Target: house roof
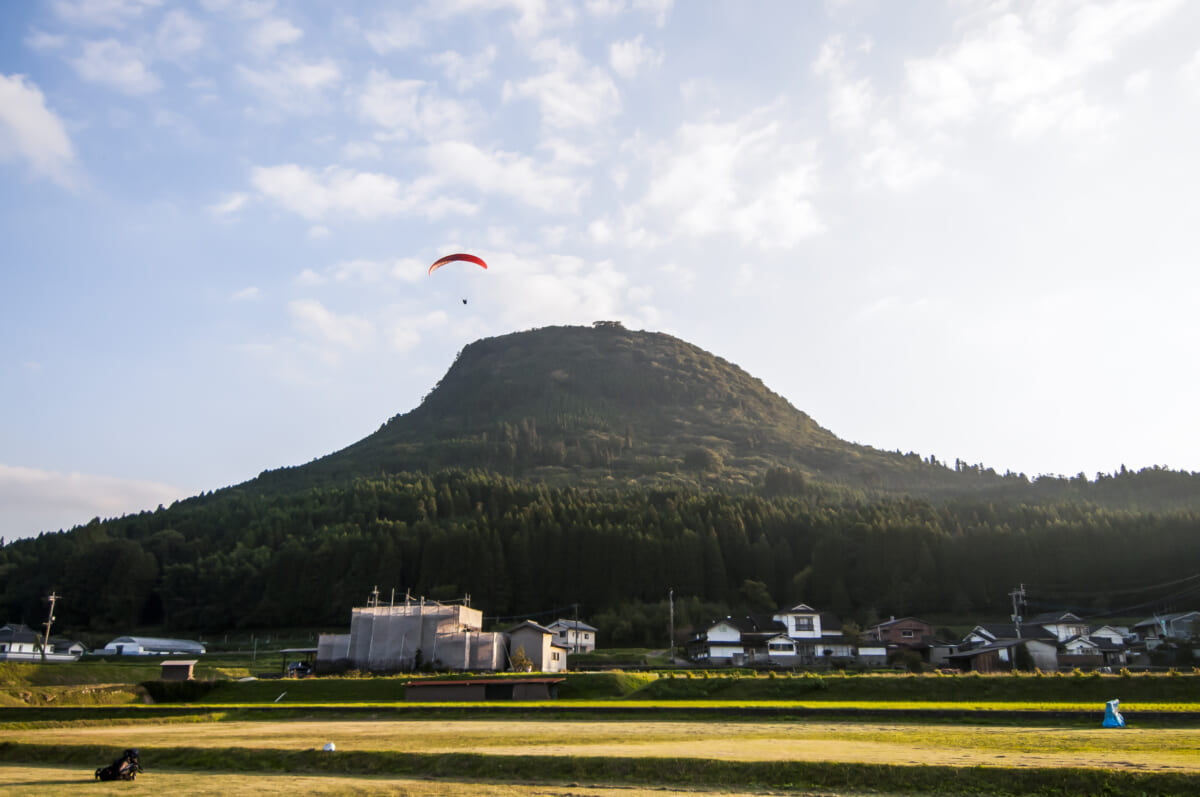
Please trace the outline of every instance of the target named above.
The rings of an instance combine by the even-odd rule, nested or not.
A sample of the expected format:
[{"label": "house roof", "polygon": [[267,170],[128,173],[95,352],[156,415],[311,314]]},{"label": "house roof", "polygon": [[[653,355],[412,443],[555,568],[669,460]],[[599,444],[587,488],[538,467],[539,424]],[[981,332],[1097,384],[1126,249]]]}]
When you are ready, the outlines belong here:
[{"label": "house roof", "polygon": [[950,654],[946,657],[949,659],[962,658],[972,658],[981,654],[1004,649],[1009,649],[1019,645],[1031,642],[1051,646],[1052,644],[1051,640],[1043,639],[1032,639],[1024,638],[1022,639],[1008,639],[999,641],[978,647]]},{"label": "house roof", "polygon": [[[1016,640],[1018,636],[1015,626],[1009,623],[984,623],[976,626],[968,635],[976,633],[997,641],[1004,640]],[[1056,636],[1039,625],[1027,625],[1023,624],[1020,633],[1020,640],[1039,639],[1045,641],[1056,641]]]},{"label": "house roof", "polygon": [[919,618],[911,616],[894,618],[887,621],[881,622],[871,627],[871,630],[888,628],[895,625],[909,623],[919,623],[923,625],[932,627],[932,624]]},{"label": "house roof", "polygon": [[1133,626],[1135,629],[1146,626],[1157,627],[1162,623],[1171,623],[1189,616],[1200,614],[1198,611],[1186,611],[1180,612],[1163,614],[1140,621]]},{"label": "house roof", "polygon": [[1045,624],[1068,623],[1085,623],[1083,619],[1071,612],[1048,612],[1041,613],[1024,621],[1029,624]]},{"label": "house roof", "polygon": [[526,620],[521,623],[509,629],[508,633],[513,633],[526,628],[530,628],[552,636],[554,632],[548,628],[537,623],[531,620]]},{"label": "house roof", "polygon": [[812,614],[817,614],[816,610],[806,604],[801,603],[790,608],[782,608],[775,612],[775,614],[799,614],[803,613]]},{"label": "house roof", "polygon": [[17,623],[4,625],[0,630],[0,640],[5,640],[15,643],[32,643],[37,642],[40,638],[34,631],[27,626]]},{"label": "house roof", "polygon": [[552,629],[558,626],[570,629],[573,628],[580,630],[591,631],[596,632],[598,629],[586,623],[580,621],[563,619],[560,618],[551,623],[548,627]]},{"label": "house roof", "polygon": [[843,627],[842,623],[839,617],[831,613],[821,611],[820,616],[821,624],[823,632],[830,631],[841,631]]}]

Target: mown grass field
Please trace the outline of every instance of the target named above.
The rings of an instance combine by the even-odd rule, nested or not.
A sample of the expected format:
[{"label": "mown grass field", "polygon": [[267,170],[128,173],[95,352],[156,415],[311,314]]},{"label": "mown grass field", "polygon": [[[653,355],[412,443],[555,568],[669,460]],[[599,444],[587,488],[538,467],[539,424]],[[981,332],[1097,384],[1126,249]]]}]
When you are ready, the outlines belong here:
[{"label": "mown grass field", "polygon": [[[157,676],[157,665],[98,662],[73,669],[32,665],[0,667],[0,685],[8,707],[0,708],[0,778],[31,794],[72,793],[80,781],[59,773],[89,773],[129,745],[141,748],[147,774],[129,789],[181,794],[282,793],[292,780],[292,793],[387,794],[497,794],[504,783],[520,793],[602,794],[604,789],[732,793],[1087,795],[1200,794],[1200,675],[933,676],[760,676],[738,673],[659,676],[654,673],[570,674],[557,700],[539,703],[428,704],[403,701],[405,676],[236,681],[221,673],[208,683],[186,685],[177,693],[143,688],[133,678]],[[1119,696],[1131,727],[1117,731],[1100,728],[1104,700]],[[131,701],[109,705],[84,695],[125,688]],[[176,702],[147,705],[150,693],[172,696]],[[412,778],[432,778],[433,791],[419,789]],[[318,752],[330,740],[338,746],[335,754]],[[211,669],[239,672],[236,661]]]}]

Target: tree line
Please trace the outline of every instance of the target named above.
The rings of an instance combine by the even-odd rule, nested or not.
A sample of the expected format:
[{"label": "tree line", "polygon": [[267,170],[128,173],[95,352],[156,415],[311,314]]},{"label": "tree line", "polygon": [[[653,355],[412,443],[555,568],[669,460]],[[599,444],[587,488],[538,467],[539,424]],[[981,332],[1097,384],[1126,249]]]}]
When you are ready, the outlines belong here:
[{"label": "tree line", "polygon": [[430,474],[396,474],[275,492],[252,482],[145,512],[0,546],[0,620],[39,624],[45,617],[44,595],[58,592],[57,628],[124,632],[141,626],[192,632],[273,627],[343,627],[374,586],[445,600],[468,594],[487,617],[533,616],[548,608],[579,604],[581,618],[601,627],[602,645],[658,645],[665,639],[667,590],[676,594],[676,623],[682,632],[725,614],[762,612],[800,601],[864,625],[889,615],[1007,616],[1010,589],[1020,582],[1048,584],[1073,599],[1072,611],[1142,614],[1173,607],[1144,605],[1121,585],[1161,583],[1197,573],[1200,512],[1190,508],[1144,512],[1057,497],[1082,487],[1064,479],[1048,500],[870,498],[854,491],[812,485],[781,473],[770,474],[763,489],[734,495],[690,488],[609,490],[556,487],[517,481],[490,472],[453,470]]}]

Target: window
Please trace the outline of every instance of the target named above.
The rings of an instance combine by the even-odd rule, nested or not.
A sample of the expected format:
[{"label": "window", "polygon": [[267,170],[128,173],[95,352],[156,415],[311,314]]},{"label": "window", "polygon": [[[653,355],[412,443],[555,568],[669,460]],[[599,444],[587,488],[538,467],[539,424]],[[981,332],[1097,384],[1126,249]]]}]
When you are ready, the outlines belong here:
[{"label": "window", "polygon": [[915,635],[913,630],[909,629],[901,629],[901,638],[906,639],[912,639]]},{"label": "window", "polygon": [[813,630],[813,621],[812,617],[795,617],[795,626],[796,630],[800,630],[809,631]]},{"label": "window", "polygon": [[558,651],[552,651],[551,657],[552,661],[559,661],[560,659],[560,655]]}]

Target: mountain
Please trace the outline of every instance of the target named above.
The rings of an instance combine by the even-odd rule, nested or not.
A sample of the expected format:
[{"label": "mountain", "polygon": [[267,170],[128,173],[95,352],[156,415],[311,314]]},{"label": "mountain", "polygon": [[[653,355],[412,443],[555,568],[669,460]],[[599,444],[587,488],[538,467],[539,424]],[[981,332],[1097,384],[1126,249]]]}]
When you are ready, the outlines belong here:
[{"label": "mountain", "polygon": [[479,340],[465,347],[444,377],[416,409],[388,420],[377,432],[344,449],[304,466],[263,474],[262,483],[292,484],[384,473],[433,471],[444,468],[476,468],[552,484],[660,486],[686,484],[729,489],[763,486],[771,475],[773,483],[826,482],[873,490],[920,492],[970,489],[1004,481],[991,472],[959,473],[913,454],[902,455],[844,441],[736,365],[668,334],[628,330],[615,322],[599,322],[591,327],[550,327]]}]

